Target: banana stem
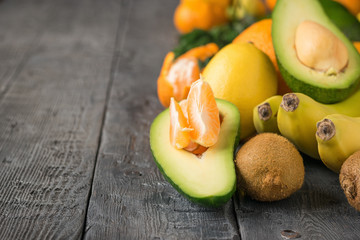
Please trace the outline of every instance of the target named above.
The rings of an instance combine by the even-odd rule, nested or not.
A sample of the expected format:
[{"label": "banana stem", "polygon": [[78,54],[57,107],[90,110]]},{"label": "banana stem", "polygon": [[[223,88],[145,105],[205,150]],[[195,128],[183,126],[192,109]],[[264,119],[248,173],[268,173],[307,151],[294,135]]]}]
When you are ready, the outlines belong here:
[{"label": "banana stem", "polygon": [[270,104],[268,102],[264,103],[258,106],[257,112],[258,110],[259,119],[263,121],[266,121],[270,119],[272,115],[272,112]]},{"label": "banana stem", "polygon": [[281,103],[280,106],[281,107],[287,112],[291,112],[295,111],[298,107],[300,102],[298,97],[293,93],[289,93],[284,95]]},{"label": "banana stem", "polygon": [[317,131],[316,133],[319,138],[324,141],[328,141],[335,136],[336,132],[336,129],[334,124],[331,120],[327,119],[325,119],[317,123]]}]

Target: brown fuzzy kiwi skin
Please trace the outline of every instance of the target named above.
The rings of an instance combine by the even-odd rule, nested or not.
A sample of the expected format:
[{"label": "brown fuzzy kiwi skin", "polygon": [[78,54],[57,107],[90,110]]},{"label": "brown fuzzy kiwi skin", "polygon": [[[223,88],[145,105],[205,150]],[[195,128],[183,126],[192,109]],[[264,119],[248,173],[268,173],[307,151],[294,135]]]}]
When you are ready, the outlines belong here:
[{"label": "brown fuzzy kiwi skin", "polygon": [[346,160],[343,164],[341,168],[339,178],[340,184],[343,190],[350,205],[356,209],[358,211],[360,211],[360,151],[357,151],[349,157]]},{"label": "brown fuzzy kiwi skin", "polygon": [[238,187],[240,191],[243,191],[252,198],[259,201],[275,201],[285,199],[302,187],[304,179],[305,171],[302,158],[295,146],[282,136],[272,133],[263,133],[257,135],[245,143],[238,152],[235,160],[238,179]]}]

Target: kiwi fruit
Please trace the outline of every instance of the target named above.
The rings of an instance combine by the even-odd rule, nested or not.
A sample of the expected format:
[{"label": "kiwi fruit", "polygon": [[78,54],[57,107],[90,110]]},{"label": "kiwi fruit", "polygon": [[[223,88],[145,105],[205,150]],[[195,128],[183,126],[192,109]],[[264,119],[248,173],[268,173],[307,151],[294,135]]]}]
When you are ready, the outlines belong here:
[{"label": "kiwi fruit", "polygon": [[301,188],[304,180],[305,171],[302,158],[300,154],[293,144],[283,137],[274,133],[261,133],[252,138],[241,147],[236,156],[236,165],[238,181],[238,186],[240,193],[244,193],[254,199],[260,201],[275,201],[287,198],[293,193]]},{"label": "kiwi fruit", "polygon": [[358,211],[360,211],[360,151],[356,152],[346,159],[341,168],[339,178],[340,184],[343,190],[350,205],[356,209]]}]

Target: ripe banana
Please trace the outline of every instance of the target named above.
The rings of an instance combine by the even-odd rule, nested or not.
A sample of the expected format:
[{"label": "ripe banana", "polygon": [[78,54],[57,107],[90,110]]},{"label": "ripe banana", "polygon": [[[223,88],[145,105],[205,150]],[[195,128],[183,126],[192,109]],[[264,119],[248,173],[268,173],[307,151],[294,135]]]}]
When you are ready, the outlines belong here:
[{"label": "ripe banana", "polygon": [[278,109],[282,100],[282,96],[278,95],[276,95],[267,99],[263,102],[255,107],[253,110],[253,122],[257,132],[260,133],[267,132],[271,132],[280,134],[277,124],[277,119]]},{"label": "ripe banana", "polygon": [[317,127],[316,138],[318,146],[318,151],[321,159],[328,168],[335,172],[339,173],[342,165],[345,160],[356,151],[360,150],[360,117],[356,118],[340,114],[332,114],[327,116],[323,119],[317,123]]},{"label": "ripe banana", "polygon": [[299,150],[316,159],[321,159],[318,153],[316,137],[315,138],[316,130],[316,123],[327,115],[338,113],[354,117],[360,116],[360,109],[359,105],[360,99],[360,90],[359,90],[344,101],[334,104],[322,104],[301,93],[290,93],[284,95],[278,111],[277,122],[280,133],[296,145]]}]

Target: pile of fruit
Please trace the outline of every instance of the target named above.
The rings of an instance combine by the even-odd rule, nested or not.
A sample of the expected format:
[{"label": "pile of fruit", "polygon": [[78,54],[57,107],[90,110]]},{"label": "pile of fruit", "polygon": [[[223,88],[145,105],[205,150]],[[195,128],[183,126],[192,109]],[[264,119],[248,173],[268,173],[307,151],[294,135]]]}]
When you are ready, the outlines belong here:
[{"label": "pile of fruit", "polygon": [[169,182],[190,200],[204,205],[217,207],[227,202],[236,189],[258,201],[274,201],[286,198],[302,187],[305,173],[301,152],[315,160],[319,159],[331,170],[340,174],[339,181],[350,204],[360,212],[360,10],[360,1],[339,0],[181,0],[174,13],[174,25],[181,34],[178,46],[166,55],[157,82],[158,97],[165,110],[156,117],[150,129],[150,145],[156,164]]}]

